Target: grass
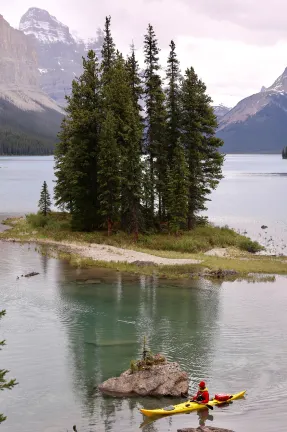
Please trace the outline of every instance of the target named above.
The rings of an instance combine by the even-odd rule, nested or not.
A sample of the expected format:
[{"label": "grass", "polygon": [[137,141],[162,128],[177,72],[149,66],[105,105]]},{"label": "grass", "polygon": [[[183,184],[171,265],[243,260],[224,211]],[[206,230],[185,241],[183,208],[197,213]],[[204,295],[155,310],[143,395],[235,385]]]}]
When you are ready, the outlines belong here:
[{"label": "grass", "polygon": [[42,238],[51,239],[57,241],[73,241],[92,244],[92,243],[103,244],[143,251],[147,251],[173,252],[194,254],[207,251],[214,248],[233,247],[240,250],[254,253],[263,249],[258,242],[251,241],[250,239],[237,233],[233,230],[227,227],[216,227],[209,224],[198,227],[177,237],[167,234],[141,234],[137,243],[135,244],[132,236],[126,233],[120,231],[109,237],[106,232],[100,231],[87,233],[71,231],[69,215],[64,213],[52,213],[47,218],[39,214],[28,214],[25,219],[9,219],[5,223],[14,227],[12,232],[23,237],[32,235],[36,238]]},{"label": "grass", "polygon": [[[138,266],[134,264],[113,262],[95,261],[90,258],[84,258],[76,254],[53,249],[59,258],[68,260],[72,265],[80,267],[99,267],[137,274],[154,275],[163,278],[174,279],[196,277],[205,269],[213,271],[224,270],[235,270],[238,274],[233,279],[240,277],[253,279],[257,277],[249,274],[287,274],[287,263],[284,257],[271,257],[252,254],[263,249],[260,245],[226,227],[222,228],[210,225],[200,226],[190,232],[177,237],[166,234],[160,234],[140,235],[139,241],[135,244],[131,236],[120,231],[109,238],[105,232],[80,233],[71,231],[70,226],[69,216],[61,213],[53,213],[47,219],[40,215],[28,215],[24,218],[16,218],[8,219],[4,223],[11,226],[10,230],[0,233],[0,238],[14,238],[23,242],[32,240],[39,241],[48,240],[74,242],[86,244],[99,243],[131,249],[167,258],[191,258],[201,260],[201,264],[168,265]],[[224,258],[204,255],[204,252],[214,248],[227,248],[229,256]]]}]

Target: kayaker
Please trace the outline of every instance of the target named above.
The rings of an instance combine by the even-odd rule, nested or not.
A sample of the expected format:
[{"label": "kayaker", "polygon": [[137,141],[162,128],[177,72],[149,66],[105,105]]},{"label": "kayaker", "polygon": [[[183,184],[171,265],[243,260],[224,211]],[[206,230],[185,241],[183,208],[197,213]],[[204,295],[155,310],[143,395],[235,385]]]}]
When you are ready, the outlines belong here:
[{"label": "kayaker", "polygon": [[209,402],[209,394],[208,389],[204,381],[201,381],[199,384],[198,388],[199,388],[197,393],[192,399],[192,401],[195,401],[199,403],[206,404]]}]

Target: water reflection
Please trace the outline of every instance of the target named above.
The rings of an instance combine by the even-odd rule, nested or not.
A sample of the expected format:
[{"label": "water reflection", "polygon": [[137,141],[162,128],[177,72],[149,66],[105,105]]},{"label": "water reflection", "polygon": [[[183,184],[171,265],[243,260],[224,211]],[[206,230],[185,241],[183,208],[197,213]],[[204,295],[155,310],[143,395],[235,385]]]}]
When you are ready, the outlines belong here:
[{"label": "water reflection", "polygon": [[[141,357],[143,335],[147,336],[150,348],[155,352],[163,352],[170,361],[178,361],[184,369],[190,373],[191,387],[196,387],[199,379],[211,377],[214,342],[213,338],[218,318],[219,290],[208,283],[190,281],[180,284],[160,282],[156,277],[140,276],[133,283],[120,274],[114,274],[114,280],[102,278],[100,284],[85,283],[86,274],[77,274],[77,280],[62,280],[58,285],[61,300],[60,319],[64,322],[68,338],[69,357],[73,365],[73,390],[76,398],[81,401],[83,412],[89,419],[90,424],[99,424],[99,417],[104,423],[106,432],[115,424],[117,415],[128,405],[130,420],[133,424],[133,415],[138,413],[139,399],[116,399],[98,394],[97,385],[112,376],[117,376],[129,367],[130,360]],[[141,401],[147,407],[156,408],[162,402],[151,398]]]},{"label": "water reflection", "polygon": [[[190,281],[167,282],[150,277],[133,277],[98,269],[94,272],[72,268],[65,262],[41,257],[33,247],[5,243],[0,246],[0,290],[1,308],[7,308],[7,315],[1,324],[1,336],[7,339],[8,345],[1,353],[1,364],[8,367],[21,384],[11,392],[5,392],[0,409],[8,415],[8,421],[1,425],[3,432],[19,431],[24,432],[64,432],[76,423],[79,432],[133,432],[145,420],[139,411],[140,407],[155,408],[183,401],[149,398],[114,398],[101,395],[97,389],[98,384],[108,377],[118,375],[129,366],[130,360],[140,355],[143,335],[147,333],[151,349],[165,353],[170,360],[177,360],[189,374],[191,380],[190,393],[194,392],[199,379],[205,379],[211,392],[235,392],[248,388],[247,401],[239,401],[230,406],[212,411],[216,425],[242,432],[252,432],[259,423],[261,432],[269,432],[271,423],[280,432],[285,431],[285,421],[279,417],[274,418],[273,409],[275,405],[284,410],[284,399],[287,395],[286,359],[287,339],[285,334],[287,298],[286,278],[278,277],[275,283],[218,282]],[[145,425],[145,431],[161,432],[174,431],[180,428],[198,426],[200,420],[195,412],[188,415],[170,416]],[[40,271],[38,277],[15,280],[17,276],[30,271]],[[264,400],[258,401],[258,394],[264,394]],[[211,424],[211,418],[206,418],[206,425]],[[278,384],[274,392],[274,383]]]}]

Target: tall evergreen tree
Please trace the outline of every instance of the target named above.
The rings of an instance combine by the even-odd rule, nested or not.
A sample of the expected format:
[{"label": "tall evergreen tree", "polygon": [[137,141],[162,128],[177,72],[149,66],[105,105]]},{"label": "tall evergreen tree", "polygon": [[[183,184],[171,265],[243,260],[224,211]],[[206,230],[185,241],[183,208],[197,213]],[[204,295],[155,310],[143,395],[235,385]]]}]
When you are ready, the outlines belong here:
[{"label": "tall evergreen tree", "polygon": [[134,232],[137,237],[140,221],[140,193],[142,185],[141,178],[140,142],[142,134],[142,123],[141,123],[138,110],[134,103],[133,95],[130,83],[129,74],[123,57],[118,52],[115,61],[110,71],[110,81],[103,86],[103,94],[104,104],[113,114],[115,122],[115,137],[120,154],[121,174],[121,225],[123,229]]},{"label": "tall evergreen tree", "polygon": [[142,125],[131,103],[130,121],[126,144],[122,158],[122,219],[126,230],[134,234],[135,241],[137,241],[139,232],[143,224],[141,207],[142,193],[142,167],[140,147],[140,143],[142,135]]},{"label": "tall evergreen tree", "polygon": [[168,149],[169,163],[171,163],[173,155],[173,148],[177,146],[178,139],[180,138],[180,75],[179,62],[175,51],[176,47],[173,39],[170,44],[170,48],[171,50],[168,59],[167,73],[166,73],[168,84],[166,92],[167,120],[167,133]]},{"label": "tall evergreen tree", "polygon": [[[16,381],[16,379],[13,379],[7,380],[6,376],[9,371],[5,369],[0,369],[0,391],[6,390],[10,390],[18,384]],[[6,417],[2,414],[0,412],[0,424],[6,420]],[[0,311],[0,319],[7,313],[5,312],[7,311],[4,310]],[[5,341],[3,340],[4,341],[0,341],[0,349],[5,345]]]},{"label": "tall evergreen tree", "polygon": [[47,214],[51,212],[51,200],[46,181],[44,181],[41,191],[40,198],[38,205],[40,212],[41,213],[45,216],[47,216]]},{"label": "tall evergreen tree", "polygon": [[194,228],[198,212],[206,209],[205,204],[211,191],[216,188],[222,176],[222,165],[225,157],[217,149],[223,145],[223,141],[215,137],[217,125],[217,120],[211,105],[211,99],[206,93],[206,87],[202,81],[200,81],[192,68],[187,69],[182,83],[181,94],[181,115],[182,141],[186,151],[189,173],[189,191],[188,214],[188,229]]},{"label": "tall evergreen tree", "polygon": [[67,154],[69,147],[69,142],[71,138],[72,129],[69,125],[69,121],[65,118],[64,118],[61,125],[61,129],[58,135],[59,141],[56,147],[55,152],[55,164],[54,169],[56,173],[57,179],[57,184],[54,190],[54,196],[55,202],[58,207],[64,211],[66,210],[72,212],[73,208],[73,203],[72,196],[71,185],[69,181],[69,170]]},{"label": "tall evergreen tree", "polygon": [[104,77],[104,80],[108,79],[107,76],[114,62],[116,54],[116,50],[115,45],[111,32],[111,18],[109,15],[105,20],[104,37],[102,49],[101,53],[102,55],[101,67],[101,71]]},{"label": "tall evergreen tree", "polygon": [[108,235],[112,234],[112,229],[115,222],[119,221],[121,181],[120,164],[120,151],[116,139],[115,120],[112,112],[108,109],[103,123],[100,138],[100,144],[98,168],[99,198],[100,214],[101,214],[108,229]]},{"label": "tall evergreen tree", "polygon": [[129,81],[132,93],[134,107],[138,112],[142,112],[143,110],[142,105],[141,107],[140,101],[143,95],[143,89],[142,80],[140,76],[139,65],[138,61],[136,60],[135,51],[135,47],[133,43],[131,46],[131,54],[128,56],[126,64],[127,69],[129,78]]},{"label": "tall evergreen tree", "polygon": [[[133,101],[135,112],[138,117],[138,121],[142,124],[142,130],[143,128],[143,118],[142,114],[143,108],[140,103],[143,96],[143,89],[142,80],[140,76],[139,65],[135,55],[135,48],[133,43],[131,46],[131,53],[127,59],[126,65],[128,73],[129,81],[132,93]],[[140,149],[142,153],[142,141],[141,139]]]},{"label": "tall evergreen tree", "polygon": [[[83,58],[83,74],[72,83],[72,94],[67,99],[66,118],[62,125],[62,130],[60,136],[61,140],[57,147],[57,151],[55,156],[56,166],[55,174],[56,178],[55,196],[58,204],[67,206],[72,214],[72,225],[74,229],[90,231],[99,227],[100,223],[98,192],[98,161],[101,107],[102,106],[98,62],[95,54],[92,50],[88,52],[87,59]],[[65,185],[68,189],[69,193],[65,192]]]},{"label": "tall evergreen tree", "polygon": [[188,169],[188,165],[186,160],[185,151],[179,139],[178,139],[173,149],[173,154],[171,164],[168,170],[167,183],[167,210],[169,226],[171,231],[177,234],[181,228],[186,228],[186,224],[188,212],[188,180],[189,174]]},{"label": "tall evergreen tree", "polygon": [[162,86],[162,81],[159,72],[160,68],[159,61],[159,51],[160,51],[153,27],[149,24],[146,36],[144,42],[144,51],[146,68],[144,74],[145,87],[146,117],[146,134],[145,139],[146,145],[146,149],[150,162],[150,171],[151,179],[150,181],[153,186],[153,190],[151,198],[151,218],[154,218],[155,208],[155,190],[157,194],[159,222],[165,219],[165,210],[166,204],[165,200],[167,159],[166,124],[165,98]]}]

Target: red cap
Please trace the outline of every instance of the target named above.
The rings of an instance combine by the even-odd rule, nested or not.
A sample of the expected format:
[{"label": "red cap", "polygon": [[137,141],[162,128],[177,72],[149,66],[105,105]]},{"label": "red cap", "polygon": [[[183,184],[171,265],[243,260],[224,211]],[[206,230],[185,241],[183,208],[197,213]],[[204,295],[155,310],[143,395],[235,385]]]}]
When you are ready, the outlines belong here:
[{"label": "red cap", "polygon": [[204,381],[202,381],[199,383],[199,387],[204,388],[206,387],[204,386],[206,386]]}]

